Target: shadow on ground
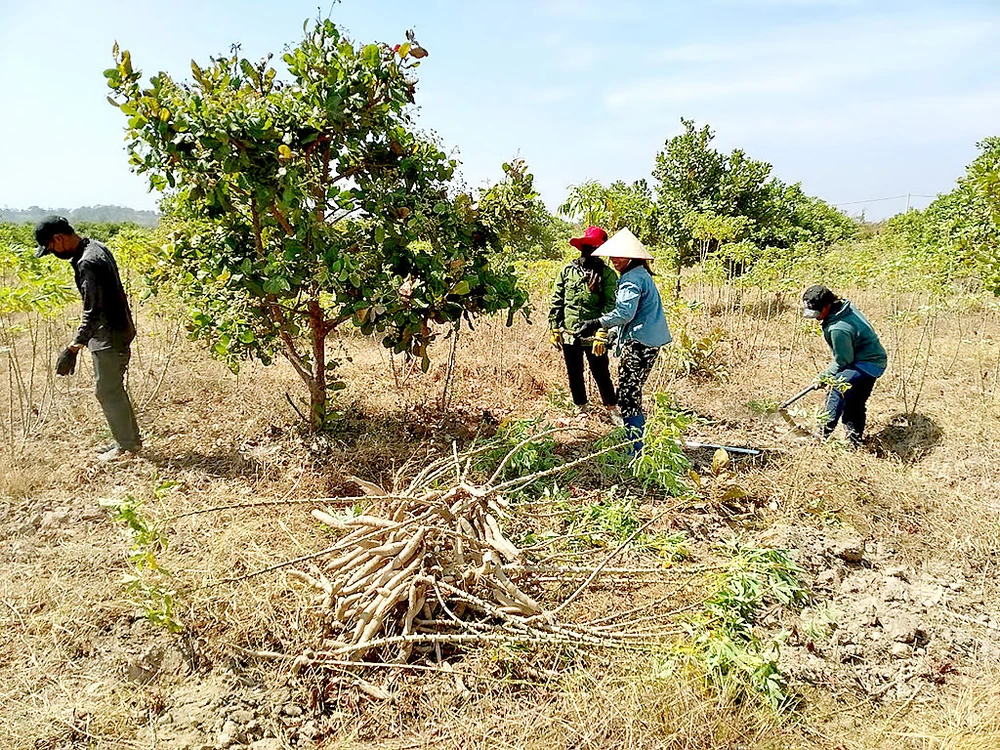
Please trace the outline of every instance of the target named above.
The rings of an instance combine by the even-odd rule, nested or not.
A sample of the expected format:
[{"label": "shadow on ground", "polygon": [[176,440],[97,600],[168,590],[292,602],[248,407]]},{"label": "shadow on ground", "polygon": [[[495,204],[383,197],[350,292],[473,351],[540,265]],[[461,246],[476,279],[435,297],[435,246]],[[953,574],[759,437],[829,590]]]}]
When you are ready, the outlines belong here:
[{"label": "shadow on ground", "polygon": [[332,429],[311,439],[313,456],[326,457],[333,469],[339,465],[348,466],[361,477],[380,484],[390,483],[396,472],[409,464],[411,472],[423,462],[451,452],[453,442],[460,452],[472,443],[490,439],[496,432],[499,421],[490,411],[452,407],[444,410],[428,405],[416,405],[405,410],[368,413],[356,408],[347,409],[343,419],[337,421]]},{"label": "shadow on ground", "polygon": [[147,448],[142,451],[142,458],[161,468],[171,470],[194,470],[210,476],[229,479],[252,476],[262,470],[259,462],[235,449],[223,449],[211,454],[195,450],[187,450],[177,453],[173,453]]},{"label": "shadow on ground", "polygon": [[923,414],[896,414],[889,419],[888,425],[869,439],[873,452],[880,457],[894,457],[907,464],[919,462],[940,443],[943,433],[941,427],[931,418]]}]

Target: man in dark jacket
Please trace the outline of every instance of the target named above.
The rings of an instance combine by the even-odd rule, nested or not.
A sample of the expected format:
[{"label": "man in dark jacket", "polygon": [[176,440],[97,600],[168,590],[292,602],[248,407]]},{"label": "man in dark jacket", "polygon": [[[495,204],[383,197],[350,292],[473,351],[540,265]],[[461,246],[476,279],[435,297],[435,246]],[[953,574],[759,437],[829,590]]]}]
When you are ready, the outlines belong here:
[{"label": "man in dark jacket", "polygon": [[820,321],[824,338],[832,353],[833,361],[828,368],[817,376],[817,383],[830,385],[827,401],[827,421],[823,429],[825,438],[832,434],[838,422],[842,420],[848,437],[854,446],[861,446],[866,419],[866,405],[877,379],[885,372],[887,364],[886,352],[869,321],[849,301],[840,298],[824,285],[813,285],[803,293],[803,315]]},{"label": "man in dark jacket", "polygon": [[48,216],[35,226],[36,257],[50,253],[71,263],[83,306],[82,320],[74,340],[60,356],[57,363],[57,375],[67,375],[74,371],[77,353],[85,346],[91,351],[96,383],[96,394],[117,444],[101,454],[101,460],[111,460],[124,453],[137,453],[141,448],[142,442],[133,409],[124,385],[124,378],[130,357],[130,345],[135,336],[135,327],[116,263],[109,249],[99,241],[78,236],[65,217]]}]

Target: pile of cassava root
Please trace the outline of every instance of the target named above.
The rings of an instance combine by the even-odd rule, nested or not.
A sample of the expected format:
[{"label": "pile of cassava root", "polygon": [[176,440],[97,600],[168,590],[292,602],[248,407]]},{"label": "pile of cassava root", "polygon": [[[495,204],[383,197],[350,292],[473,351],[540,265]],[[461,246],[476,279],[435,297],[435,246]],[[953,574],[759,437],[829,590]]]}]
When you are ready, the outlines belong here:
[{"label": "pile of cassava root", "polygon": [[325,662],[360,662],[365,659],[404,664],[416,650],[426,653],[433,649],[440,660],[442,646],[456,647],[490,643],[552,644],[576,648],[592,645],[607,645],[609,637],[628,634],[612,633],[607,629],[560,623],[557,614],[597,576],[600,566],[570,598],[547,612],[528,591],[539,592],[540,573],[552,570],[533,567],[522,552],[502,532],[503,519],[508,516],[503,491],[534,480],[539,475],[498,482],[502,469],[513,454],[513,449],[486,483],[479,487],[468,480],[468,459],[462,472],[460,456],[455,455],[456,475],[450,488],[438,489],[448,468],[445,461],[430,464],[401,493],[370,498],[374,506],[364,516],[318,509],[311,513],[321,524],[347,533],[321,556],[313,556],[305,569],[290,570],[288,575],[313,589],[312,604],[320,610],[324,625],[315,646],[296,659],[296,667]]}]

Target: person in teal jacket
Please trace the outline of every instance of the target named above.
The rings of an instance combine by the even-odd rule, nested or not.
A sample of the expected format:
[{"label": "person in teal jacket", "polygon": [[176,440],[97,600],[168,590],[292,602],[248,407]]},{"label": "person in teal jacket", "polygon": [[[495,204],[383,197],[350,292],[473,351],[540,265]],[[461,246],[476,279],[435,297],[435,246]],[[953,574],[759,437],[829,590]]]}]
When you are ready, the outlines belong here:
[{"label": "person in teal jacket", "polygon": [[642,389],[654,365],[661,347],[669,343],[671,338],[665,317],[661,298],[653,279],[649,263],[654,257],[626,227],[618,232],[593,254],[610,258],[615,268],[621,275],[617,285],[614,308],[608,313],[583,322],[578,330],[579,335],[586,335],[600,329],[617,329],[616,352],[621,357],[619,367],[619,405],[622,418],[633,440],[633,454],[637,456],[642,452],[645,421],[642,403]]},{"label": "person in teal jacket", "polygon": [[826,403],[827,420],[823,427],[823,437],[830,437],[838,422],[842,421],[849,440],[856,447],[862,444],[866,420],[867,403],[877,379],[885,372],[887,364],[886,352],[871,324],[848,300],[842,299],[824,285],[813,285],[803,293],[803,315],[820,321],[824,338],[831,351],[833,360],[830,366],[816,377],[816,384],[832,379],[847,386],[846,391],[839,387],[830,387]]},{"label": "person in teal jacket", "polygon": [[598,329],[585,336],[574,333],[581,321],[601,315],[614,307],[617,275],[599,258],[592,255],[607,239],[607,233],[598,226],[589,226],[583,237],[570,239],[570,244],[579,250],[580,255],[561,270],[553,289],[549,314],[550,339],[553,346],[562,351],[565,360],[571,395],[579,412],[589,403],[584,376],[584,358],[586,357],[603,402],[613,421],[618,421],[618,399],[611,376],[607,351],[607,329]]}]

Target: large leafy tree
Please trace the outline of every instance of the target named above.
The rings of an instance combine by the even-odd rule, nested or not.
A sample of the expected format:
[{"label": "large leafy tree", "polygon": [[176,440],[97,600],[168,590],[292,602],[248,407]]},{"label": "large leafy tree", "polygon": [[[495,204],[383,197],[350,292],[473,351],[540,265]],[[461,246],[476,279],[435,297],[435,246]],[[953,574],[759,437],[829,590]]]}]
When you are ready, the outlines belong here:
[{"label": "large leafy tree", "polygon": [[677,273],[677,292],[682,267],[712,258],[720,262],[729,274],[741,273],[770,251],[792,248],[803,242],[828,243],[850,235],[856,227],[848,217],[819,199],[807,196],[798,184],[788,185],[771,176],[771,164],[751,158],[739,148],[726,155],[712,146],[715,135],[708,125],[698,128],[692,120],[682,119],[683,132],[667,140],[662,150],[656,155],[652,175],[655,186],[651,189],[643,179],[633,183],[617,182],[607,187],[593,180],[572,186],[559,212],[614,230],[626,226],[669,258]]},{"label": "large leafy tree", "polygon": [[772,167],[769,163],[751,158],[739,148],[725,155],[712,146],[715,135],[708,125],[698,128],[692,120],[681,119],[684,132],[666,141],[664,148],[656,157],[653,176],[656,181],[656,215],[663,240],[675,250],[678,268],[706,258],[708,254],[724,255],[729,268],[735,271],[743,270],[768,248],[791,248],[803,241],[829,243],[854,232],[854,224],[848,217],[819,199],[807,196],[798,184],[788,185],[771,175]]},{"label": "large leafy tree", "polygon": [[386,346],[421,358],[426,369],[428,345],[436,335],[431,322],[459,324],[463,316],[507,310],[509,320],[527,301],[512,272],[498,260],[505,241],[523,234],[539,212],[531,177],[522,161],[504,165],[505,179],[481,200],[456,188],[456,164],[438,144],[414,130],[411,118],[416,65],[427,54],[409,32],[403,44],[355,44],[328,20],[304,25],[304,38],[282,56],[283,73],[267,59],[251,63],[237,49],[202,66],[191,62],[192,81],[180,81],[163,72],[144,83],[128,52],[115,46],[115,66],[105,73],[116,105],[128,119],[127,144],[133,169],[148,176],[153,188],[166,191],[171,243],[153,280],[171,284],[189,304],[191,334],[207,340],[215,353],[236,367],[241,359],[256,357],[267,363],[277,351],[286,356],[309,390],[312,427],[321,428],[327,416],[330,372],[338,363],[327,358],[325,343],[331,331],[350,320],[365,333],[379,332]]},{"label": "large leafy tree", "polygon": [[889,220],[886,229],[888,236],[904,237],[911,265],[922,267],[932,267],[941,281],[946,282],[964,278],[973,280],[990,292],[1000,295],[1000,137],[990,137],[977,144],[981,152],[967,168],[966,174],[958,180],[954,189],[937,197],[924,211],[911,211]]},{"label": "large leafy tree", "polygon": [[585,225],[597,225],[612,233],[626,226],[644,241],[650,241],[649,232],[652,226],[653,202],[652,193],[644,179],[630,183],[617,181],[606,187],[596,181],[589,181],[576,185],[571,185],[566,199],[558,209],[559,213],[569,217],[580,217]]}]

